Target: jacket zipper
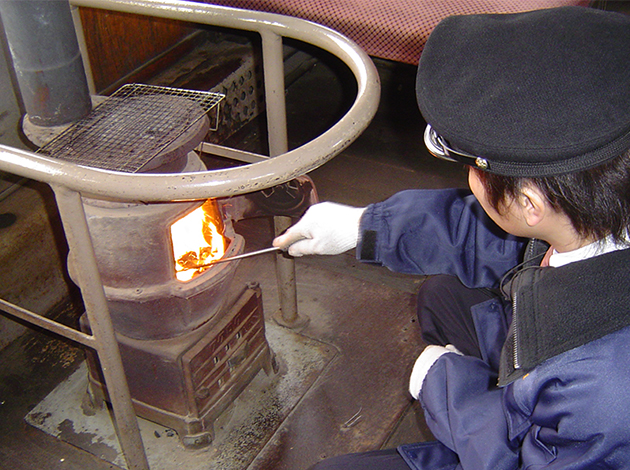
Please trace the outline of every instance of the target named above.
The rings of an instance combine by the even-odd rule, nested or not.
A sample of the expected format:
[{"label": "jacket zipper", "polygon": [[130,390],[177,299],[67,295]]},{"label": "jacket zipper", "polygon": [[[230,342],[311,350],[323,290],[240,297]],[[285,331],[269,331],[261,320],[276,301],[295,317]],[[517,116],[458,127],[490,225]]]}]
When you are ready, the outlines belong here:
[{"label": "jacket zipper", "polygon": [[[517,324],[518,326],[517,300],[518,296],[517,292],[518,288],[514,288],[512,296],[512,309],[513,313],[512,322],[513,357],[513,366],[515,370],[521,369],[519,350],[519,340]],[[531,241],[533,242],[528,245],[528,253],[526,259],[532,259],[534,255],[534,249],[535,241]]]},{"label": "jacket zipper", "polygon": [[518,294],[514,293],[512,303],[513,314],[512,323],[512,329],[513,351],[513,365],[515,370],[520,369],[519,350],[518,332],[517,323],[517,295]]}]

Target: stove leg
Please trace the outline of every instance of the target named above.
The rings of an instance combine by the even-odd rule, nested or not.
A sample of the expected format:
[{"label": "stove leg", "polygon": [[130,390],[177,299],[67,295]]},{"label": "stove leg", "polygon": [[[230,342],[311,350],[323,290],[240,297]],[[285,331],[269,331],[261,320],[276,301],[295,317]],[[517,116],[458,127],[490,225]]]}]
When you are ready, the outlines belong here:
[{"label": "stove leg", "polygon": [[[280,325],[291,328],[299,328],[305,326],[309,320],[308,316],[298,314],[297,303],[297,294],[295,268],[295,263],[293,258],[287,257],[282,254],[278,254],[276,258],[276,273],[279,293],[280,309],[274,316],[275,321]],[[275,236],[279,235],[292,225],[292,221],[290,217],[284,216],[274,216],[274,224]]]},{"label": "stove leg", "polygon": [[265,373],[269,378],[276,374],[279,370],[279,365],[276,359],[275,352],[274,354],[270,349],[265,359],[262,364],[262,367]]}]

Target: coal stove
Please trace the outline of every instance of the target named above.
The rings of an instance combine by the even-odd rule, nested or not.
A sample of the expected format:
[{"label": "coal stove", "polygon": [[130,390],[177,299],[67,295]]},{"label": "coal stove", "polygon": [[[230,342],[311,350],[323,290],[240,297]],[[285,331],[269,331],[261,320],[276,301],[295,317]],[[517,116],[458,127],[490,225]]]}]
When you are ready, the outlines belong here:
[{"label": "coal stove", "polygon": [[[135,409],[138,415],[176,430],[186,447],[201,447],[213,441],[213,421],[234,400],[261,369],[271,375],[276,369],[274,355],[266,340],[261,291],[256,283],[234,283],[238,262],[229,262],[198,268],[209,260],[244,253],[244,239],[234,231],[233,221],[248,214],[263,215],[274,213],[273,195],[282,212],[298,210],[311,202],[306,194],[314,193],[313,187],[302,179],[277,189],[229,199],[151,204],[82,198],[108,304]],[[205,137],[212,119],[218,123],[218,106],[222,95],[141,85],[129,85],[110,96],[88,116],[42,148],[39,152],[87,166],[134,173],[187,172],[202,171],[206,168],[195,149]],[[108,399],[95,354],[88,354],[90,395],[96,404]],[[81,319],[82,329],[90,331],[85,314]],[[81,261],[71,258],[70,267]]]}]

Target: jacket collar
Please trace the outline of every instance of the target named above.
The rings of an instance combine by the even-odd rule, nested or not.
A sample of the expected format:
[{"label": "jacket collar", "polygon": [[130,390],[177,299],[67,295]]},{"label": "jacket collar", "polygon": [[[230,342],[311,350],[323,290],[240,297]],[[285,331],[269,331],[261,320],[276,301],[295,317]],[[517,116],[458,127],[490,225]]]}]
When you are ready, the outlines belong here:
[{"label": "jacket collar", "polygon": [[521,377],[547,359],[602,337],[630,325],[630,269],[630,248],[605,254],[556,268],[526,267],[520,270],[508,284],[513,313],[511,329],[502,351],[499,374],[499,385],[504,386]]}]

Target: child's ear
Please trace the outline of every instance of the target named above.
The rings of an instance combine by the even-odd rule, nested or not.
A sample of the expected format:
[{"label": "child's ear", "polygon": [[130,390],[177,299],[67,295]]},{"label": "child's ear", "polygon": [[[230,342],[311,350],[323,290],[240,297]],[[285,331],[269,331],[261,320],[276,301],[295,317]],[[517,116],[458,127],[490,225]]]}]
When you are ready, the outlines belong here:
[{"label": "child's ear", "polygon": [[518,199],[523,217],[528,226],[533,227],[539,224],[544,218],[548,209],[546,202],[546,199],[538,187],[531,185],[527,185],[522,188],[521,193]]}]

